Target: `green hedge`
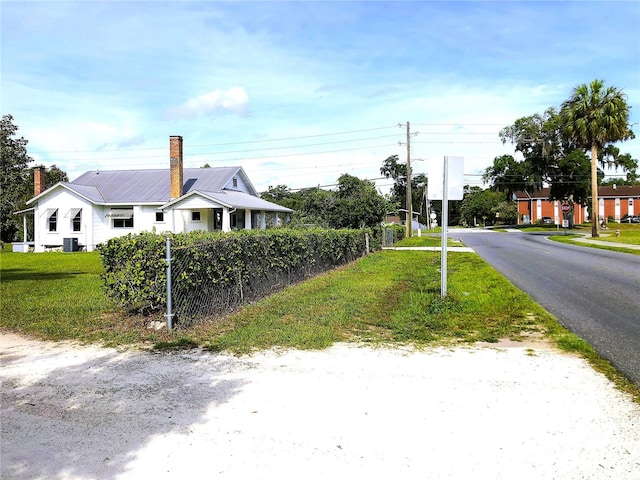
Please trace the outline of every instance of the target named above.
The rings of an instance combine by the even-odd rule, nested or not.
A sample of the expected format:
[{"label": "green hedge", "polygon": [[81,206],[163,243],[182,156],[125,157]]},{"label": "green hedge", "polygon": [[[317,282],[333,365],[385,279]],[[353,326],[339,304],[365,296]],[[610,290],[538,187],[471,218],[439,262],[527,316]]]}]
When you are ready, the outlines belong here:
[{"label": "green hedge", "polygon": [[[245,230],[227,233],[194,232],[187,234],[170,234],[172,255],[172,292],[177,316],[185,321],[222,313],[242,304],[264,296],[283,287],[357,259],[366,253],[365,234],[369,235],[372,250],[380,247],[369,230],[285,229],[266,230]],[[103,279],[107,294],[120,306],[133,313],[148,313],[164,311],[166,304],[166,235],[143,233],[111,239],[99,247],[104,268]]]}]

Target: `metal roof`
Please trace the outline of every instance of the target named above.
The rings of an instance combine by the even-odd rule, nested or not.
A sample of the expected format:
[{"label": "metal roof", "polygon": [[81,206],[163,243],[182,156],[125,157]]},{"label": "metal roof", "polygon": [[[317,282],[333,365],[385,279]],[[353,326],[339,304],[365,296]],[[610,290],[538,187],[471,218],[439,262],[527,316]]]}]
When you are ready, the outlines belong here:
[{"label": "metal roof", "polygon": [[196,190],[192,191],[161,206],[162,209],[171,208],[180,208],[180,204],[190,197],[199,196],[222,206],[234,208],[267,211],[272,212],[289,213],[293,213],[293,210],[265,200],[255,196],[242,192],[230,190],[225,190],[217,192],[207,192]]},{"label": "metal roof", "polygon": [[[150,169],[138,170],[88,171],[71,182],[62,182],[26,202],[32,203],[52,189],[61,187],[72,191],[96,204],[109,205],[143,204],[163,206],[167,207],[180,202],[186,197],[197,194],[231,208],[236,208],[290,213],[294,210],[261,199],[247,176],[241,167],[221,167],[217,168],[183,168],[183,195],[178,199],[170,199],[170,169]],[[231,185],[234,177],[240,177],[250,193],[224,189],[227,185]]]},{"label": "metal roof", "polygon": [[[73,190],[97,203],[165,203],[170,200],[170,169],[149,169],[141,170],[88,171],[67,185]],[[187,168],[183,170],[183,195],[193,190],[198,190],[215,192],[222,191],[232,178],[242,171],[241,167],[221,167],[219,168]]]},{"label": "metal roof", "polygon": [[236,208],[277,212],[292,213],[293,210],[245,193],[236,191],[225,190],[218,192],[200,192],[204,195],[208,196],[214,200],[230,205]]}]

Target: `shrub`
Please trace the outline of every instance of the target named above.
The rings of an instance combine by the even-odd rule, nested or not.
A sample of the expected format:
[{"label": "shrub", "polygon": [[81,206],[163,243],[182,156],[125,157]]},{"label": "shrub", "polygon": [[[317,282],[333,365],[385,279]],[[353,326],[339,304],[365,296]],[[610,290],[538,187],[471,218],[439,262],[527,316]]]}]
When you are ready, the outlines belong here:
[{"label": "shrub", "polygon": [[[245,230],[227,233],[217,232],[194,232],[186,234],[170,234],[172,265],[172,291],[176,313],[183,323],[198,318],[223,313],[239,305],[262,297],[285,286],[352,261],[365,254],[365,233],[369,234],[373,248],[377,248],[369,230],[285,229]],[[166,285],[166,236],[149,233],[113,238],[99,248],[104,268],[103,279],[107,294],[121,306],[133,313],[148,313],[164,310],[167,298]]]}]

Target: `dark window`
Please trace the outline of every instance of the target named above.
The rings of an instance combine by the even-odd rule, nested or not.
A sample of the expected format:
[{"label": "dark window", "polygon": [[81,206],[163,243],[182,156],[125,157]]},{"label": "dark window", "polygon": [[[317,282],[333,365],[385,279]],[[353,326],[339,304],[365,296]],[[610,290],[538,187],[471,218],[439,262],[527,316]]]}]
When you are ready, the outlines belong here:
[{"label": "dark window", "polygon": [[133,228],[133,217],[129,218],[117,218],[113,220],[113,224],[114,228]]},{"label": "dark window", "polygon": [[237,177],[236,179],[234,176],[233,181],[233,187],[237,187],[238,185]]},{"label": "dark window", "polygon": [[164,212],[156,212],[156,222],[164,222]]},{"label": "dark window", "polygon": [[201,221],[201,212],[199,211],[192,211],[192,220],[193,222],[197,222]]},{"label": "dark window", "polygon": [[48,228],[50,232],[56,232],[57,230],[57,215],[58,211],[57,209],[49,216],[48,221]]},{"label": "dark window", "polygon": [[80,232],[81,230],[81,210],[79,210],[77,214],[74,217],[72,221],[72,231],[76,232]]}]

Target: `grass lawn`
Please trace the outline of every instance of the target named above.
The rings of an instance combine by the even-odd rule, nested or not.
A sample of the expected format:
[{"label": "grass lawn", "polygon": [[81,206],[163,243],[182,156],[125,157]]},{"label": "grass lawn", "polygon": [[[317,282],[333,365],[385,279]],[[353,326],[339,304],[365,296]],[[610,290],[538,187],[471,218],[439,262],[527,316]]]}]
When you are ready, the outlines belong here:
[{"label": "grass lawn", "polygon": [[[609,223],[607,229],[600,230],[600,236],[597,240],[601,241],[634,245],[640,245],[640,224],[621,224]],[[616,231],[618,231],[620,235],[616,236]]]},{"label": "grass lawn", "polygon": [[[410,238],[405,238],[395,243],[394,247],[441,247],[441,239],[440,235],[427,235],[425,236],[414,236]],[[448,238],[447,246],[462,246],[461,242]]]},{"label": "grass lawn", "polygon": [[[600,235],[595,241],[614,244],[640,245],[640,224],[625,224],[609,223],[608,228],[600,230]],[[617,251],[636,255],[640,255],[640,250],[636,249],[620,247],[615,245],[609,245],[597,243],[576,242],[576,238],[585,237],[585,233],[589,239],[591,234],[590,225],[582,229],[581,234],[571,234],[559,236],[553,236],[549,239],[563,243],[568,243],[585,247]],[[618,230],[619,236],[615,235]]]},{"label": "grass lawn", "polygon": [[[421,251],[380,251],[346,266],[293,286],[241,309],[233,314],[172,332],[147,328],[150,318],[132,317],[114,309],[102,290],[100,275],[102,267],[97,253],[62,253],[28,254],[4,252],[0,254],[0,295],[2,299],[0,327],[46,339],[67,339],[116,345],[135,344],[158,349],[167,349],[199,346],[215,351],[227,351],[239,354],[272,347],[311,349],[323,348],[339,341],[356,341],[372,344],[411,344],[417,346],[470,344],[479,341],[494,342],[503,338],[519,339],[532,334],[545,336],[562,348],[581,354],[622,388],[640,398],[638,388],[628,382],[594,352],[588,344],[566,330],[549,314],[477,256],[470,253],[450,254],[448,295],[445,299],[440,299],[440,253]],[[153,320],[165,321],[159,313]]]},{"label": "grass lawn", "polygon": [[86,342],[103,341],[110,345],[137,341],[137,334],[127,331],[129,322],[122,322],[122,316],[113,311],[112,304],[103,292],[100,276],[102,268],[98,253],[21,253],[1,252],[0,257],[0,327],[18,332],[35,335],[40,338],[53,340],[74,339]]}]

